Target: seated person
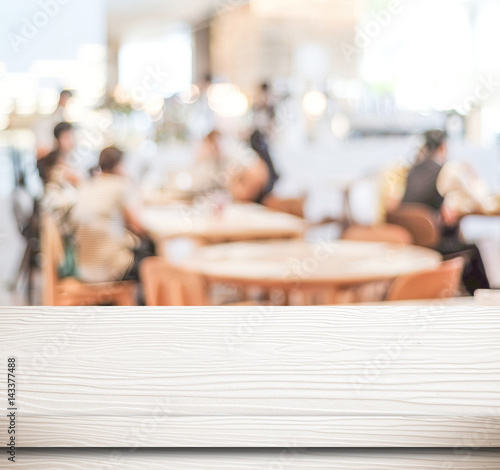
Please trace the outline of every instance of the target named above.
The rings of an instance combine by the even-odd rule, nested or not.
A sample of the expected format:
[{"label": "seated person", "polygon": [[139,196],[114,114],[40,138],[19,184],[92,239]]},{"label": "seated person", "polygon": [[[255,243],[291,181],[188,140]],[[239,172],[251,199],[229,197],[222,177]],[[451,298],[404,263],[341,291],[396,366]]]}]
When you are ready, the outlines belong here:
[{"label": "seated person", "polygon": [[387,214],[399,207],[405,191],[406,185],[406,181],[409,170],[408,166],[397,164],[386,168],[383,172],[379,184],[379,191],[378,208],[377,221],[383,223],[386,219]]},{"label": "seated person", "polygon": [[279,178],[279,176],[275,169],[264,134],[259,130],[254,130],[250,137],[250,143],[252,148],[259,156],[262,161],[266,166],[268,175],[265,185],[255,199],[255,202],[261,203],[272,191],[276,182]]},{"label": "seated person", "polygon": [[263,160],[259,159],[255,159],[252,163],[241,167],[239,170],[232,175],[229,185],[229,190],[233,198],[238,201],[247,202],[252,202],[261,203],[264,195],[268,195],[270,191],[266,191],[269,180],[269,171],[267,166]]},{"label": "seated person", "polygon": [[214,189],[220,189],[223,178],[223,173],[226,169],[228,160],[221,146],[220,140],[221,136],[219,132],[215,130],[206,135],[203,140],[199,149],[193,173],[193,184],[195,191],[208,191]]},{"label": "seated person", "polygon": [[81,180],[81,176],[68,164],[68,158],[72,153],[74,144],[73,133],[73,128],[71,124],[66,122],[61,122],[54,127],[55,147],[48,155],[38,160],[37,167],[44,186],[44,193],[41,202],[42,209],[51,213],[54,217],[61,230],[62,235],[67,234],[71,232],[69,216],[69,212],[75,203],[77,195],[76,188]]},{"label": "seated person", "polygon": [[272,160],[269,153],[268,147],[263,135],[260,131],[256,130],[251,135],[250,139],[251,149],[246,147],[241,149],[239,153],[241,154],[239,160],[243,163],[239,165],[238,170],[231,173],[231,178],[228,186],[233,198],[237,200],[262,204],[265,199],[272,191],[279,176],[275,170]]},{"label": "seated person", "polygon": [[60,185],[68,183],[76,187],[82,178],[76,170],[69,165],[68,161],[74,149],[74,143],[73,126],[67,122],[61,122],[55,126],[54,131],[55,144],[54,148],[48,155],[41,158],[37,161],[37,165],[42,181],[46,184],[50,182],[54,182]]},{"label": "seated person", "polygon": [[[450,203],[455,198],[457,189],[461,190],[461,196],[471,201],[477,201],[478,197],[473,191],[473,187],[468,188],[463,185],[459,188],[457,181],[461,180],[454,175],[457,166],[452,162],[445,164],[447,158],[446,133],[439,130],[432,130],[425,133],[425,142],[419,152],[416,162],[410,170],[407,177],[405,191],[401,203],[419,203],[427,206],[434,211],[437,220],[441,228],[441,241],[435,249],[446,257],[463,255],[466,260],[463,276],[463,282],[466,289],[471,295],[478,288],[489,288],[489,284],[480,253],[476,245],[463,243],[460,236],[459,223],[461,214],[456,206]],[[467,179],[471,179],[473,175],[468,175]]]},{"label": "seated person", "polygon": [[79,187],[78,200],[72,212],[72,217],[76,227],[75,239],[78,252],[78,274],[80,279],[86,282],[101,282],[138,279],[139,265],[141,260],[154,254],[154,246],[145,235],[134,204],[134,188],[122,171],[122,161],[123,153],[114,146],[103,149],[99,158],[101,173]]}]

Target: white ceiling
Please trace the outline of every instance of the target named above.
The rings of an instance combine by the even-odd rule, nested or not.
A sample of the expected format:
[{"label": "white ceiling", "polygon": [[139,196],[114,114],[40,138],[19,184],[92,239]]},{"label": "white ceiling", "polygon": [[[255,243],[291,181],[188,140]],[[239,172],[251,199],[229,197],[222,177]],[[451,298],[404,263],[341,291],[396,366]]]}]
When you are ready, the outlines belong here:
[{"label": "white ceiling", "polygon": [[178,0],[107,0],[108,12],[112,15],[125,15],[147,13],[163,13],[167,12],[181,19],[190,18],[196,18],[210,11],[217,2],[213,0],[185,0],[183,3]]},{"label": "white ceiling", "polygon": [[116,0],[106,0],[108,12],[108,26],[111,39],[120,40],[131,37],[154,35],[172,23],[184,22],[194,25],[207,19],[225,5],[243,4],[245,0]]}]

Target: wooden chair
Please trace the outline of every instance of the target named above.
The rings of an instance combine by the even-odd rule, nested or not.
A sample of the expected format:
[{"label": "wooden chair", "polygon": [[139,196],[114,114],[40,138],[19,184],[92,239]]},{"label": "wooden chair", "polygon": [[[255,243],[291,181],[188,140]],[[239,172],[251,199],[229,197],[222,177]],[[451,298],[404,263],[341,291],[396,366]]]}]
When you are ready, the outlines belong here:
[{"label": "wooden chair", "polygon": [[302,218],[304,218],[304,212],[305,196],[298,198],[280,198],[270,194],[264,199],[263,204],[266,207],[273,210],[286,213]]},{"label": "wooden chair", "polygon": [[379,224],[371,226],[354,225],[345,230],[341,238],[345,240],[362,241],[384,242],[407,245],[412,244],[413,239],[409,231],[402,226],[391,224]]},{"label": "wooden chair", "polygon": [[205,306],[210,304],[207,293],[207,284],[202,276],[182,270],[169,264],[168,261],[160,257],[149,257],[142,261],[140,268],[141,279],[143,284],[146,303],[147,306]]},{"label": "wooden chair", "polygon": [[13,212],[19,229],[19,233],[23,236],[26,242],[26,246],[17,275],[11,286],[13,290],[17,287],[18,283],[26,278],[27,290],[27,298],[28,304],[33,305],[35,301],[35,292],[33,280],[35,272],[39,267],[40,243],[40,209],[38,200],[33,199],[33,211],[29,220],[23,220],[19,206],[19,202],[14,197],[13,204]]},{"label": "wooden chair", "polygon": [[[388,224],[377,224],[372,226],[352,225],[344,231],[341,238],[345,240],[379,242],[407,245],[412,244],[413,240],[411,234],[404,228],[398,225]],[[390,285],[389,281],[378,281],[345,290],[345,295],[350,295],[350,301],[361,302],[365,300],[379,299],[383,299]]]},{"label": "wooden chair", "polygon": [[72,277],[59,279],[57,268],[64,256],[63,243],[57,226],[53,218],[46,213],[42,218],[41,225],[41,238],[42,272],[44,280],[43,295],[43,305],[48,306],[72,306],[112,304],[119,306],[132,306],[136,304],[135,295],[135,283],[128,281],[101,283],[83,283]]},{"label": "wooden chair", "polygon": [[440,232],[434,213],[426,206],[421,204],[405,203],[391,212],[387,213],[386,218],[387,223],[392,224],[399,225],[405,228],[412,235],[414,244],[419,246],[430,247],[434,247],[438,245],[441,237]]},{"label": "wooden chair", "polygon": [[392,301],[429,299],[449,298],[456,296],[459,291],[462,270],[465,262],[461,256],[453,259],[443,262],[437,269],[423,272],[405,275],[398,277],[392,284],[388,292],[385,300]]}]

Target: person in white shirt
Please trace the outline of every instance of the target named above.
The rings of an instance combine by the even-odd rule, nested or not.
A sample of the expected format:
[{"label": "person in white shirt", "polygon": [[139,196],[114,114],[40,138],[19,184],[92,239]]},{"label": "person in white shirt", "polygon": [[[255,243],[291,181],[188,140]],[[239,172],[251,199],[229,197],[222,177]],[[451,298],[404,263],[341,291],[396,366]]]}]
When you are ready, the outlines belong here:
[{"label": "person in white shirt", "polygon": [[139,264],[145,257],[154,255],[154,246],[147,237],[139,218],[133,185],[123,173],[121,164],[123,153],[115,147],[107,147],[100,153],[99,162],[101,173],[80,186],[76,205],[72,211],[72,219],[76,227],[75,238],[78,256],[78,277],[84,282],[104,282],[124,280],[139,280]]}]

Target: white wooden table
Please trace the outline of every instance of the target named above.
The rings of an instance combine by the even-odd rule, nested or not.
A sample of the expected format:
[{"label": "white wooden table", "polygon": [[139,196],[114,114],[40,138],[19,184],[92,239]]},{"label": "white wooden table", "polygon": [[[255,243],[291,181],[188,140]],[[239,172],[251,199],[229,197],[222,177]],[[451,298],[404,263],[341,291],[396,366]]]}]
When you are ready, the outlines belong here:
[{"label": "white wooden table", "polygon": [[[16,357],[17,446],[22,447],[295,447],[412,447],[500,447],[500,309],[492,308],[449,307],[439,304],[423,307],[223,308],[0,308],[1,360],[6,372],[8,357]],[[6,391],[6,373],[0,375],[1,389]],[[6,429],[6,415],[2,413],[0,427]]]},{"label": "white wooden table", "polygon": [[500,452],[491,450],[485,451],[473,450],[465,447],[452,450],[384,450],[376,451],[299,449],[286,447],[282,449],[251,451],[164,450],[130,449],[86,450],[39,450],[33,449],[19,452],[19,459],[12,468],[24,470],[52,469],[63,470],[181,470],[187,469],[206,470],[398,470],[499,470]]},{"label": "white wooden table", "polygon": [[142,222],[147,230],[156,241],[162,241],[178,237],[190,237],[206,243],[261,239],[301,238],[307,226],[302,219],[289,214],[273,211],[256,204],[231,204],[221,211],[213,204],[194,206],[179,204],[145,207],[142,212]]}]

